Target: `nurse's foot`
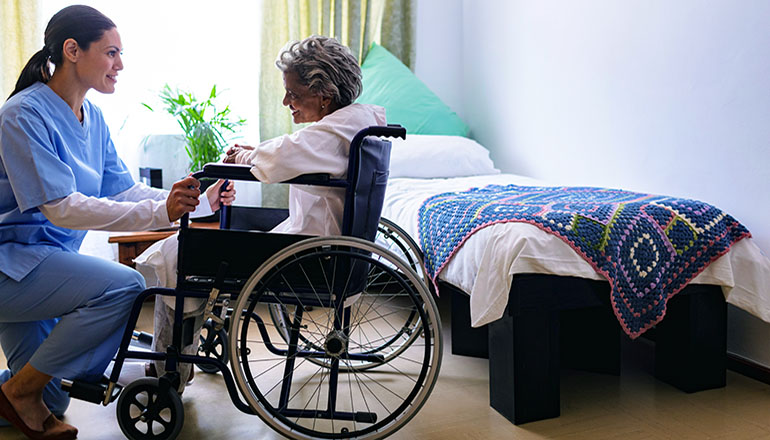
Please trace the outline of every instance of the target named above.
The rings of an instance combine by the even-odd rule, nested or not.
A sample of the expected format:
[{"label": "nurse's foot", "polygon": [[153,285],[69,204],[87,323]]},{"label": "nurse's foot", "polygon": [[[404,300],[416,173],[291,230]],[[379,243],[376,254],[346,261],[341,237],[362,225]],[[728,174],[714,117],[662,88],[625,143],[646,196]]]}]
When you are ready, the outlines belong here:
[{"label": "nurse's foot", "polygon": [[[0,386],[0,415],[31,439],[38,440],[64,440],[75,439],[78,432],[76,428],[60,421],[50,413],[43,403],[42,398],[29,393],[16,394],[13,384],[7,382]],[[32,399],[28,396],[38,397]],[[39,420],[42,413],[42,421]]]},{"label": "nurse's foot", "polygon": [[50,439],[63,440],[76,439],[78,431],[74,426],[65,423],[61,421],[52,414],[44,421],[44,434],[40,439]]},{"label": "nurse's foot", "polygon": [[13,386],[12,380],[3,384],[0,387],[5,398],[11,407],[10,410],[14,412],[19,419],[31,430],[40,432],[44,431],[43,425],[47,418],[51,413],[42,401],[42,394],[25,392],[25,391]]},{"label": "nurse's foot", "polygon": [[43,423],[51,412],[45,405],[42,394],[25,392],[14,386],[10,383],[14,381],[8,381],[0,387],[5,395],[5,397],[11,405],[21,421],[30,429],[34,431],[43,431]]}]

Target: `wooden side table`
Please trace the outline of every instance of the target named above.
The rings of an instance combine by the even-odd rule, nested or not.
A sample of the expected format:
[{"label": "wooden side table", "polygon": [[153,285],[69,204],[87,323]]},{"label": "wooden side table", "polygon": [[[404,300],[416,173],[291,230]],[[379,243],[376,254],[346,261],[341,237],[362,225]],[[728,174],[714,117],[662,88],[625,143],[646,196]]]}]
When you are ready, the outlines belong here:
[{"label": "wooden side table", "polygon": [[[163,231],[143,231],[114,233],[109,236],[108,243],[118,243],[118,258],[119,262],[133,268],[135,267],[133,260],[154,243],[158,241],[166,238],[176,233],[176,230],[167,230]],[[191,222],[189,227],[219,229],[219,222],[202,223]]]}]

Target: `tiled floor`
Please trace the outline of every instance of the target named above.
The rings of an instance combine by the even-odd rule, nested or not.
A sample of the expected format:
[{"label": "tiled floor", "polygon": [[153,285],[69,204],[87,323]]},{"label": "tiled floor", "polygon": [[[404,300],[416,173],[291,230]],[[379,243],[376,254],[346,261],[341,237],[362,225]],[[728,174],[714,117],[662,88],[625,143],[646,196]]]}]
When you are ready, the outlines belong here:
[{"label": "tiled floor", "polygon": [[[408,425],[391,437],[395,439],[491,439],[495,438],[530,439],[713,439],[770,439],[770,386],[728,371],[726,388],[687,395],[654,379],[651,374],[652,364],[651,347],[642,341],[625,345],[622,374],[618,377],[563,370],[561,389],[561,418],[514,426],[488,406],[488,376],[486,360],[451,355],[449,348],[449,335],[446,331],[445,350],[441,373],[438,383],[426,405]],[[184,392],[185,424],[179,439],[266,439],[281,438],[257,418],[240,413],[230,402],[220,375],[209,375],[197,372],[194,384]],[[123,439],[115,417],[115,404],[105,407],[73,400],[65,420],[81,429],[80,439]],[[0,428],[0,439],[20,439],[24,437],[12,428]],[[441,300],[444,328],[448,329],[447,303]],[[142,324],[145,328],[149,323],[146,312]]]}]

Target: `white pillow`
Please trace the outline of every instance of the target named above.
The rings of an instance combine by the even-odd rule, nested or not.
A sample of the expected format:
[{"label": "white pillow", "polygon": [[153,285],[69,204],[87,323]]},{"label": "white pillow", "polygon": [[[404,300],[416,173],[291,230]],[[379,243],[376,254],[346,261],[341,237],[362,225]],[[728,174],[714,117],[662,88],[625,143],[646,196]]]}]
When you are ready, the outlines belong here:
[{"label": "white pillow", "polygon": [[392,145],[389,176],[393,178],[400,177],[425,178],[458,177],[491,174],[499,174],[500,170],[496,169],[489,155],[489,151],[475,141],[466,137],[445,135],[429,135],[407,134],[406,139],[391,139]]}]

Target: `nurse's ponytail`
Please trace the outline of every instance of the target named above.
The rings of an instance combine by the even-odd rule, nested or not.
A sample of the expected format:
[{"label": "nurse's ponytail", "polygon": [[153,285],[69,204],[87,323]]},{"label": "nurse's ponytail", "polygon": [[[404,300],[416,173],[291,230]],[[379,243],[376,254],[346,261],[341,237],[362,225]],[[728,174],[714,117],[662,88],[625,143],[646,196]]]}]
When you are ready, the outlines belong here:
[{"label": "nurse's ponytail", "polygon": [[14,91],[10,94],[9,99],[14,95],[37,82],[47,83],[52,75],[49,64],[56,66],[61,65],[63,58],[62,54],[64,41],[70,38],[74,39],[82,50],[87,50],[92,42],[97,41],[102,38],[104,32],[116,27],[110,19],[92,7],[81,5],[73,5],[65,8],[56,13],[48,23],[44,36],[44,47],[32,56],[23,69],[16,83]]},{"label": "nurse's ponytail", "polygon": [[30,85],[31,85],[38,81],[47,83],[51,76],[48,65],[49,56],[45,47],[32,56],[23,69],[18,79],[14,90],[9,97],[9,98]]}]

